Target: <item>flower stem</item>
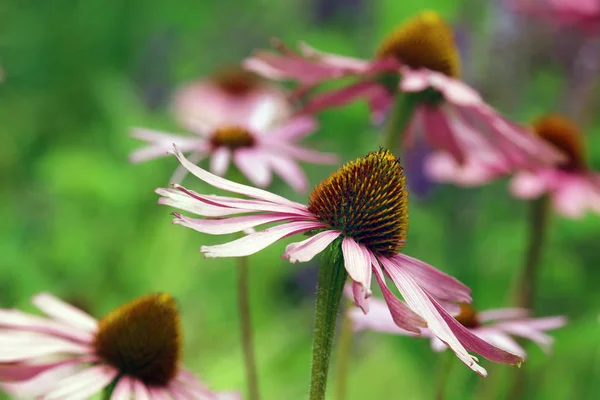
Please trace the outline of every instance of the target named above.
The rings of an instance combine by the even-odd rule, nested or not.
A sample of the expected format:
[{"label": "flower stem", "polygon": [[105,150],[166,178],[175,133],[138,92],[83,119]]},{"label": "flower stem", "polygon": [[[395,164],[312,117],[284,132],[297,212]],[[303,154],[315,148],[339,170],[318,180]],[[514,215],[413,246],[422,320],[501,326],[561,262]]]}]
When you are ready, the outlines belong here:
[{"label": "flower stem", "polygon": [[338,354],[336,374],[336,400],[345,400],[347,378],[349,362],[351,354],[353,333],[352,326],[352,322],[348,314],[347,310],[345,310],[343,316],[341,330],[338,345]]},{"label": "flower stem", "polygon": [[454,364],[454,354],[449,351],[445,351],[443,355],[442,353],[439,358],[439,363],[440,365],[436,382],[435,400],[444,400],[446,397],[446,390],[448,379],[450,375],[452,368]]},{"label": "flower stem", "polygon": [[525,308],[533,308],[536,292],[536,284],[539,277],[539,265],[545,238],[548,223],[549,209],[549,196],[543,196],[538,199],[532,201],[531,206],[530,223],[529,242],[520,284],[518,288],[518,305]]},{"label": "flower stem", "polygon": [[310,391],[310,400],[324,400],[331,352],[337,317],[344,286],[347,276],[341,252],[341,240],[335,240],[324,253],[323,262],[319,269],[315,311],[315,320]]},{"label": "flower stem", "polygon": [[241,333],[241,337],[248,390],[248,400],[257,400],[260,398],[259,394],[257,374],[253,343],[252,327],[249,302],[248,275],[248,257],[240,257],[238,260],[238,306],[240,319]]},{"label": "flower stem", "polygon": [[383,144],[384,148],[390,150],[394,155],[399,148],[399,144],[408,126],[418,102],[417,101],[417,97],[411,93],[398,93],[396,97],[395,103],[388,117],[384,133]]}]

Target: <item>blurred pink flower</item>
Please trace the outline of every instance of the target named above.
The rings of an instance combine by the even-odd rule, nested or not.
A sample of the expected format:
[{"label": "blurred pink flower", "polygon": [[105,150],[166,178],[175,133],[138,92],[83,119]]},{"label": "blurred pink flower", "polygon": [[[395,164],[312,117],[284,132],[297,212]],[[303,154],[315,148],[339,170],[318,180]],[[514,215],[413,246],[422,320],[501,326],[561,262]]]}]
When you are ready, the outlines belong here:
[{"label": "blurred pink flower", "polygon": [[232,392],[218,393],[210,391],[180,365],[181,332],[179,316],[174,299],[169,294],[154,294],[139,298],[118,308],[99,321],[80,310],[48,294],[42,293],[33,298],[32,303],[50,318],[46,318],[11,309],[0,309],[0,387],[16,398],[30,398],[84,400],[114,383],[115,387],[110,398],[114,400],[138,399],[161,400],[167,398],[177,400],[203,399],[208,400],[240,398]]},{"label": "blurred pink flower", "polygon": [[[477,313],[471,305],[462,303],[461,312],[454,318],[462,325],[479,338],[497,347],[526,359],[526,353],[523,347],[512,337],[518,337],[528,339],[539,345],[548,354],[553,343],[553,338],[544,333],[547,331],[560,328],[566,324],[566,318],[561,316],[541,318],[529,318],[529,310],[518,308],[493,309]],[[377,299],[371,299],[371,311],[366,315],[354,309],[348,311],[355,330],[372,330],[385,333],[414,336],[420,335],[399,328],[394,322],[384,302]],[[427,328],[421,328],[421,335],[430,338],[432,347],[436,351],[443,351],[448,347]]]},{"label": "blurred pink flower", "polygon": [[451,28],[434,12],[426,11],[405,22],[385,40],[372,60],[357,59],[318,51],[301,42],[299,54],[275,41],[278,53],[260,51],[243,63],[246,68],[270,79],[290,79],[298,82],[297,96],[305,94],[321,83],[334,79],[351,76],[358,80],[340,88],[316,94],[309,98],[303,110],[308,113],[331,107],[340,106],[362,97],[368,101],[375,121],[380,122],[393,104],[398,92],[410,94],[417,105],[408,128],[403,137],[403,149],[411,149],[415,144],[417,134],[422,134],[431,146],[447,151],[457,162],[462,163],[469,157],[481,151],[492,151],[499,164],[495,166],[496,170],[519,167],[530,167],[553,161],[560,156],[524,128],[507,120],[482,100],[477,92],[458,79],[460,72],[460,60]]},{"label": "blurred pink flower", "polygon": [[[309,238],[288,245],[282,257],[292,262],[308,262],[335,241],[341,246],[345,267],[353,283],[353,293],[356,304],[367,313],[371,282],[374,273],[396,324],[406,330],[419,332],[419,327],[427,325],[432,332],[449,346],[463,362],[484,377],[486,372],[467,351],[474,351],[495,362],[514,364],[521,362],[520,357],[500,350],[481,340],[455,321],[445,309],[455,307],[458,302],[470,302],[470,290],[458,281],[423,262],[398,252],[404,247],[408,220],[405,181],[399,161],[388,151],[373,152],[343,166],[316,187],[310,195],[308,207],[266,191],[232,182],[207,172],[189,161],[176,149],[175,154],[183,166],[198,178],[218,189],[249,197],[243,198],[199,194],[176,184],[170,189],[156,189],[160,197],[159,203],[199,215],[203,218],[192,218],[176,213],[175,223],[203,233],[218,235],[236,233],[265,224],[278,223],[276,225],[224,244],[200,247],[200,251],[207,257],[242,257],[251,255],[288,236],[303,233],[312,234]],[[397,299],[387,286],[385,274],[392,280],[406,300],[408,306]]]},{"label": "blurred pink flower", "polygon": [[582,30],[592,34],[597,33],[600,28],[600,1],[596,0],[506,0],[509,7],[518,12],[533,16],[547,19],[558,24],[578,27]]},{"label": "blurred pink flower", "polygon": [[[202,114],[198,113],[195,119],[188,119],[187,124],[195,136],[183,136],[136,127],[132,132],[133,137],[147,142],[148,145],[131,153],[130,158],[133,162],[140,162],[157,157],[166,156],[174,143],[178,145],[182,151],[191,153],[190,157],[195,164],[210,156],[210,168],[213,173],[222,176],[227,172],[231,161],[255,185],[263,187],[268,186],[272,179],[272,171],[278,175],[296,191],[305,191],[309,185],[307,179],[297,161],[319,164],[337,163],[337,157],[332,154],[318,152],[300,146],[297,141],[313,132],[317,127],[317,121],[309,116],[297,116],[287,120],[279,120],[278,102],[271,98],[264,96],[236,114],[232,107],[229,114],[226,107],[221,110],[220,100],[215,100],[213,113],[204,114],[213,104],[209,98],[205,99],[205,109]],[[181,182],[186,173],[185,169],[179,167],[172,178],[172,182]]]}]

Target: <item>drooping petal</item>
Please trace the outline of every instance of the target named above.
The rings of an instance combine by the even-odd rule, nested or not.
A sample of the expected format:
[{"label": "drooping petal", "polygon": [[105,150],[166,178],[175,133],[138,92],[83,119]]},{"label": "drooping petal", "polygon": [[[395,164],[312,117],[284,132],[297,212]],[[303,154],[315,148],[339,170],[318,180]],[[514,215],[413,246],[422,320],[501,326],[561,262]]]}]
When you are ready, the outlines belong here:
[{"label": "drooping petal", "polygon": [[159,204],[169,206],[199,215],[207,217],[219,217],[250,212],[246,209],[240,209],[232,207],[222,206],[217,206],[199,200],[188,193],[175,188],[159,188],[154,191],[162,197],[158,201]]},{"label": "drooping petal", "polygon": [[514,196],[526,199],[533,199],[539,197],[548,190],[548,185],[544,177],[536,173],[526,171],[522,171],[514,176],[510,184],[510,191]]},{"label": "drooping petal", "polygon": [[136,380],[132,380],[133,391],[134,399],[137,400],[152,400],[148,388],[140,381]]},{"label": "drooping petal", "polygon": [[350,278],[354,281],[362,285],[365,289],[369,290],[367,284],[370,284],[372,270],[371,269],[371,262],[368,250],[361,246],[353,239],[349,237],[344,237],[342,244],[342,251],[344,259],[344,264]]},{"label": "drooping petal", "polygon": [[213,174],[220,176],[224,176],[226,173],[229,167],[232,155],[231,150],[226,147],[222,146],[217,149],[213,151],[210,159],[210,169]]},{"label": "drooping petal", "polygon": [[552,203],[557,212],[567,217],[577,219],[583,217],[588,210],[589,202],[594,195],[592,186],[583,178],[577,175],[565,173],[555,177],[560,180],[555,183],[555,187],[552,196]]},{"label": "drooping petal", "polygon": [[471,303],[471,289],[453,277],[418,259],[400,253],[392,257],[396,264],[408,272],[421,288],[433,296],[440,300]]},{"label": "drooping petal", "polygon": [[133,392],[132,379],[127,376],[122,376],[118,381],[111,395],[110,400],[130,400]]},{"label": "drooping petal", "polygon": [[272,176],[266,156],[265,158],[260,150],[250,149],[241,149],[234,152],[234,161],[238,169],[255,185],[261,187],[267,187],[271,182]]},{"label": "drooping petal", "polygon": [[303,241],[292,243],[287,246],[282,258],[287,259],[292,263],[299,262],[307,262],[314,258],[318,254],[320,253],[340,235],[340,232],[331,230],[328,230],[318,233]]},{"label": "drooping petal", "polygon": [[[171,177],[170,180],[171,183],[176,183],[178,184],[182,182],[188,173],[187,169],[181,165],[179,165]],[[189,161],[194,164],[197,164],[205,158],[207,154],[206,151],[196,151],[189,155]]]},{"label": "drooping petal", "polygon": [[272,202],[278,204],[288,205],[294,207],[298,207],[298,203],[293,202],[287,199],[264,190],[241,184],[230,181],[210,173],[189,162],[181,152],[175,147],[174,153],[178,159],[193,175],[212,186],[222,190],[228,191],[234,193],[245,195],[252,198]]},{"label": "drooping petal", "polygon": [[460,163],[465,162],[465,151],[458,142],[448,118],[440,107],[434,107],[423,105],[419,107],[418,112],[420,113],[426,137],[431,146],[447,151],[450,154]]},{"label": "drooping petal", "polygon": [[360,98],[365,98],[369,99],[379,95],[382,89],[380,84],[372,81],[362,81],[348,85],[342,88],[331,90],[321,94],[317,94],[311,97],[308,103],[302,108],[302,112],[308,114],[312,114],[324,109],[341,107],[354,101]]},{"label": "drooping petal", "polygon": [[305,174],[295,161],[285,157],[286,156],[272,155],[269,156],[269,163],[274,172],[278,175],[297,192],[304,192],[308,187],[309,183]]},{"label": "drooping petal", "polygon": [[0,333],[0,362],[15,362],[28,360],[33,358],[59,354],[74,355],[79,355],[94,354],[90,346],[65,339],[36,333],[17,331],[5,331]]},{"label": "drooping petal", "polygon": [[231,242],[219,245],[211,246],[202,246],[200,251],[205,253],[205,257],[239,257],[253,254],[267,247],[277,241],[285,237],[295,234],[311,230],[325,227],[325,224],[314,222],[306,222],[293,222],[273,227],[261,232],[257,232]]},{"label": "drooping petal", "polygon": [[483,322],[499,320],[509,320],[527,318],[530,314],[530,310],[523,308],[504,308],[500,309],[491,309],[478,312],[478,318],[480,322]]},{"label": "drooping petal", "polygon": [[338,162],[340,158],[336,155],[331,153],[324,153],[308,149],[296,144],[278,142],[276,143],[271,143],[270,147],[274,150],[279,152],[279,154],[283,154],[287,157],[293,158],[297,160],[317,164],[334,164]]},{"label": "drooping petal", "polygon": [[113,379],[118,375],[118,371],[104,365],[98,365],[84,370],[72,376],[70,376],[57,382],[54,389],[45,394],[44,400],[61,400],[65,399],[74,400],[84,400],[108,386]]},{"label": "drooping petal", "polygon": [[284,142],[290,142],[303,137],[315,131],[318,126],[318,122],[314,117],[307,115],[300,115],[291,119],[284,124],[271,129],[263,136],[258,138],[260,141],[271,141],[276,140]]},{"label": "drooping petal", "polygon": [[76,341],[80,343],[91,343],[94,337],[90,332],[79,330],[61,323],[25,313],[17,310],[4,310],[0,309],[0,328],[4,328],[18,330],[23,330],[62,337]]},{"label": "drooping petal", "polygon": [[436,352],[441,352],[449,348],[448,347],[448,346],[436,336],[432,336],[430,345],[431,345],[432,350]]},{"label": "drooping petal", "polygon": [[491,327],[473,329],[473,333],[480,337],[483,340],[497,347],[505,350],[511,353],[519,356],[525,359],[526,357],[526,353],[522,346],[518,344],[515,340],[505,333],[500,330]]},{"label": "drooping petal", "polygon": [[33,297],[32,303],[40,310],[52,318],[60,322],[78,329],[94,333],[97,329],[97,321],[91,316],[79,309],[67,303],[48,293],[41,293]]},{"label": "drooping petal", "polygon": [[176,224],[190,228],[199,232],[215,235],[231,234],[237,232],[242,232],[247,229],[256,227],[264,224],[297,219],[298,217],[292,215],[278,214],[255,215],[235,217],[220,219],[212,219],[192,218],[176,213],[173,214],[177,217],[173,222]]},{"label": "drooping petal", "polygon": [[82,364],[76,363],[57,363],[56,367],[47,369],[28,380],[20,382],[2,382],[2,389],[16,398],[37,398],[45,394],[54,389],[60,380],[78,373],[84,367],[82,359]]}]

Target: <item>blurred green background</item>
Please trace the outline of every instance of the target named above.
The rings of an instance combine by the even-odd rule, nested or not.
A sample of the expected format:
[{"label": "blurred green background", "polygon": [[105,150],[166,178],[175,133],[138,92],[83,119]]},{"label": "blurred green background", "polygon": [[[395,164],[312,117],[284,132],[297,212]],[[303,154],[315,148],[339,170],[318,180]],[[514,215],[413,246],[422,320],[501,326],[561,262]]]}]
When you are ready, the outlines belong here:
[{"label": "blurred green background", "polygon": [[[0,62],[6,74],[0,90],[0,305],[34,310],[27,302],[33,294],[47,290],[98,316],[141,294],[164,290],[178,297],[184,319],[186,365],[215,389],[242,389],[244,385],[236,305],[234,259],[204,259],[197,250],[203,244],[224,242],[225,238],[205,236],[171,224],[170,208],[158,206],[154,188],[166,186],[177,162],[172,157],[135,166],[128,163],[127,154],[140,144],[127,136],[132,125],[178,132],[169,107],[170,96],[176,87],[250,55],[252,49],[266,47],[272,35],[291,43],[303,39],[319,48],[368,58],[381,38],[401,21],[424,8],[436,9],[454,25],[463,56],[464,78],[482,92],[491,104],[522,122],[543,112],[558,110],[577,118],[585,127],[591,164],[600,167],[600,141],[593,81],[577,68],[577,58],[588,37],[513,15],[495,1],[297,0],[147,1],[9,1],[0,3]],[[505,180],[483,188],[430,187],[413,168],[409,239],[405,252],[459,278],[473,289],[474,304],[480,309],[506,306],[525,249],[527,204],[510,197]],[[551,334],[557,338],[551,358],[531,345],[529,358],[520,371],[528,375],[526,399],[600,399],[600,314],[599,217],[591,215],[577,222],[554,217],[544,255],[538,315],[568,315],[570,325]],[[316,264],[291,264],[279,258],[290,238],[251,257],[251,289],[259,378],[264,399],[301,399],[306,397],[310,370],[313,296]],[[428,341],[364,332],[355,336],[347,399],[432,399],[440,356],[431,352]],[[322,150],[339,152],[346,161],[377,147],[377,129],[369,125],[366,104],[357,103],[320,115],[321,131],[311,139]],[[448,399],[503,399],[514,369],[483,361],[491,376],[484,381],[455,360],[448,389]],[[305,166],[313,185],[335,170],[335,166]],[[296,194],[277,180],[271,190],[304,203],[307,197]],[[210,190],[189,178],[185,183],[198,190]],[[330,394],[333,399],[335,375],[331,373]]]}]

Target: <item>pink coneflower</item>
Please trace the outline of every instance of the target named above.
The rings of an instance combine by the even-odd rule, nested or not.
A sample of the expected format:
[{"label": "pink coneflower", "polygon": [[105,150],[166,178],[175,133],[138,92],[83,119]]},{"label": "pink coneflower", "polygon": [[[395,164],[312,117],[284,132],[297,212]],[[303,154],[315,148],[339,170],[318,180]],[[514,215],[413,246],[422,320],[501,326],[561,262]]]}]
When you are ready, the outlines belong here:
[{"label": "pink coneflower", "polygon": [[596,0],[507,0],[509,7],[518,12],[537,17],[544,18],[562,25],[574,26],[589,33],[597,33],[600,28],[600,1]]},{"label": "pink coneflower", "polygon": [[[174,223],[205,233],[217,235],[239,232],[273,222],[277,225],[224,244],[200,247],[206,257],[244,257],[255,253],[283,238],[305,232],[311,237],[287,246],[282,257],[293,262],[307,262],[330,246],[341,248],[346,270],[353,282],[353,291],[356,304],[367,313],[371,282],[373,273],[382,291],[395,322],[404,329],[415,332],[427,325],[432,332],[450,347],[463,362],[476,372],[485,376],[486,372],[467,351],[474,351],[495,362],[514,364],[521,362],[520,357],[500,350],[476,337],[451,317],[443,306],[451,307],[458,302],[470,302],[470,290],[458,281],[427,264],[399,252],[405,244],[408,219],[405,180],[399,161],[388,151],[373,152],[342,167],[321,183],[310,194],[308,207],[266,191],[232,182],[212,174],[191,163],[176,149],[175,153],[182,165],[198,178],[216,188],[248,197],[239,198],[199,194],[177,185],[169,189],[156,189],[162,197],[158,202],[204,217],[192,218],[176,213]],[[386,274],[394,283],[407,301],[408,306],[397,299],[386,284]]]},{"label": "pink coneflower", "polygon": [[421,132],[431,146],[448,151],[456,161],[462,163],[470,154],[479,152],[481,143],[485,149],[493,149],[502,164],[512,168],[533,166],[553,160],[559,156],[523,128],[507,120],[482,100],[478,93],[460,80],[460,59],[451,28],[434,12],[426,10],[398,27],[381,45],[372,60],[363,60],[320,52],[302,43],[299,55],[277,42],[279,53],[259,52],[244,62],[245,67],[268,78],[296,80],[299,84],[298,93],[305,93],[319,84],[332,79],[351,76],[357,78],[357,82],[311,97],[305,107],[305,111],[310,112],[329,107],[340,106],[358,98],[366,98],[375,119],[380,120],[390,109],[399,92],[403,92],[406,100],[416,106],[407,130],[404,134],[403,148],[409,149],[416,143],[416,133]]},{"label": "pink coneflower", "polygon": [[[272,179],[272,171],[278,175],[296,191],[305,191],[308,186],[307,178],[299,166],[298,161],[320,164],[336,163],[337,159],[335,155],[313,151],[299,145],[297,141],[313,132],[317,126],[316,120],[309,116],[297,116],[289,120],[277,122],[277,104],[272,99],[266,98],[259,102],[254,103],[252,109],[247,111],[246,120],[238,118],[230,119],[224,109],[219,116],[204,120],[195,119],[196,128],[193,132],[197,136],[182,136],[140,128],[133,129],[132,137],[148,142],[148,145],[133,152],[130,157],[133,162],[139,162],[166,155],[174,142],[184,151],[191,154],[190,158],[196,163],[207,157],[210,157],[210,168],[213,173],[221,176],[225,175],[232,160],[236,166],[254,185],[264,187],[269,185]],[[185,175],[185,170],[180,167],[171,180],[178,183]]]},{"label": "pink coneflower", "polygon": [[39,294],[33,298],[33,304],[50,318],[45,318],[10,309],[0,310],[0,385],[13,396],[20,398],[30,398],[84,400],[114,384],[111,400],[138,399],[201,399],[212,400],[239,397],[231,393],[219,394],[209,390],[181,366],[181,349],[182,335],[179,314],[174,300],[169,294],[151,294],[120,306],[98,321],[82,311],[48,294]]},{"label": "pink coneflower", "polygon": [[[539,345],[547,354],[549,352],[554,339],[544,332],[559,328],[566,324],[566,318],[561,316],[540,318],[530,318],[528,310],[520,308],[492,309],[478,313],[470,304],[460,303],[460,313],[454,317],[459,323],[475,335],[487,342],[526,359],[526,353],[522,346],[515,341],[513,337],[518,337],[530,340]],[[377,299],[371,299],[371,311],[366,315],[355,310],[348,310],[355,330],[371,330],[386,333],[415,336],[415,334],[400,328],[395,324],[384,302]],[[443,351],[448,347],[425,327],[420,331],[422,336],[430,338],[432,347],[436,351]]]},{"label": "pink coneflower", "polygon": [[583,139],[579,128],[572,122],[563,116],[555,114],[550,114],[537,119],[533,124],[533,131],[543,139],[555,146],[568,156],[567,160],[554,167],[539,168],[532,171],[524,171],[517,174],[511,182],[511,192],[518,197],[528,199],[534,199],[546,194],[551,198],[554,209],[559,213],[567,217],[576,218],[583,216],[588,209],[600,214],[600,174],[591,170],[585,161]]}]

